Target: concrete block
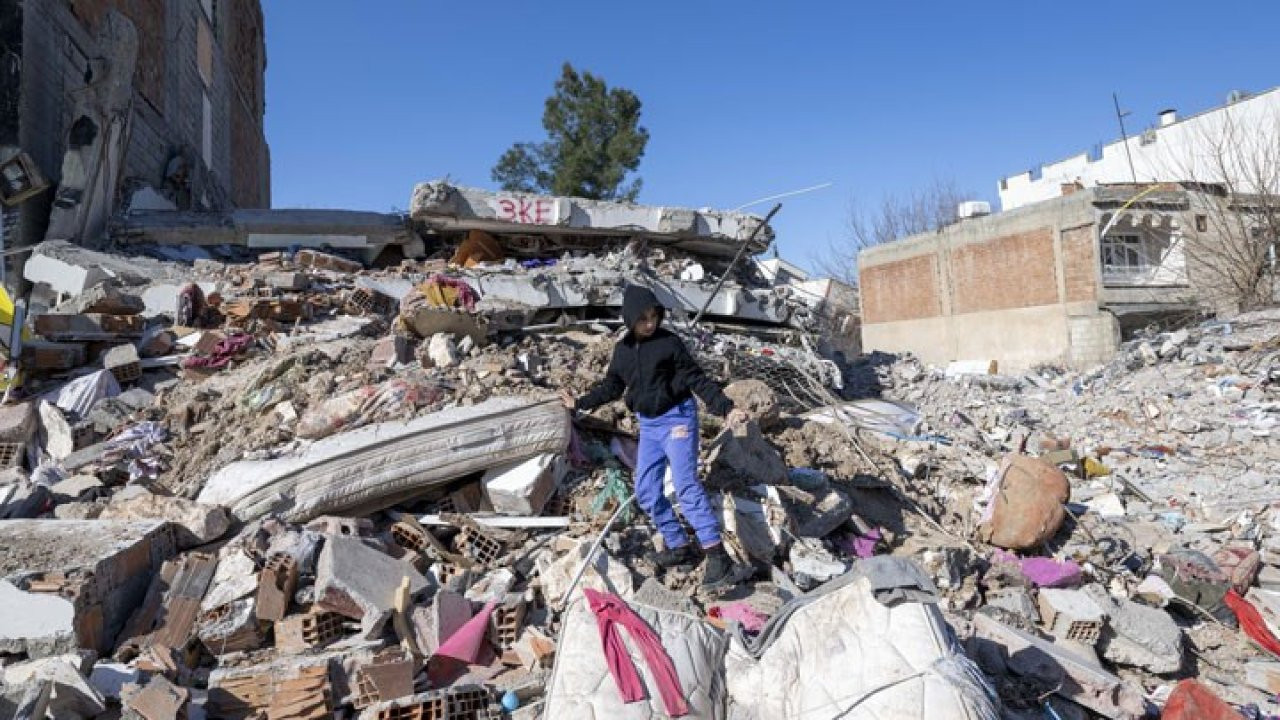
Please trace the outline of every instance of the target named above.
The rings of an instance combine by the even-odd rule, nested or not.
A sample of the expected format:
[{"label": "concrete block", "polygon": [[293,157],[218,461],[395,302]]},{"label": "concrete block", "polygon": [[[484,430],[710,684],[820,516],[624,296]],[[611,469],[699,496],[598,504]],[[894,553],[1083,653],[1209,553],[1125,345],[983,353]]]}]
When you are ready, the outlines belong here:
[{"label": "concrete block", "polygon": [[83,664],[77,655],[44,658],[22,663],[5,668],[4,679],[6,684],[19,685],[30,685],[41,681],[52,682],[53,692],[48,708],[49,714],[54,718],[82,718],[95,717],[105,712],[106,707],[102,696],[82,673]]},{"label": "concrete block", "polygon": [[37,408],[35,403],[30,401],[10,405],[0,406],[0,443],[28,443],[33,437],[37,428]]},{"label": "concrete block", "polygon": [[91,493],[105,490],[105,486],[96,476],[83,474],[73,476],[52,485],[50,489],[56,499],[60,502],[74,502]]},{"label": "concrete block", "polygon": [[547,501],[556,490],[564,474],[565,468],[559,456],[553,453],[545,453],[524,461],[500,466],[486,471],[482,478],[482,483],[492,506],[496,512],[508,515],[535,516],[541,512]]},{"label": "concrete block", "polygon": [[123,344],[111,348],[103,355],[103,367],[112,373],[119,384],[123,385],[137,381],[141,377],[142,369],[138,349],[132,344]]},{"label": "concrete block", "polygon": [[434,597],[430,605],[416,607],[411,617],[418,645],[424,654],[431,655],[449,638],[461,628],[473,615],[471,602],[460,594],[449,590],[441,590]]},{"label": "concrete block", "polygon": [[975,658],[984,656],[992,649],[1008,658],[1010,665],[1025,667],[1032,663],[1048,665],[1061,674],[1062,681],[1056,693],[1106,717],[1133,720],[1145,716],[1146,704],[1142,689],[1108,672],[1094,663],[1035,636],[1004,624],[979,612],[974,615],[974,632],[967,649],[969,656]]},{"label": "concrete block", "polygon": [[1110,616],[1099,643],[1099,647],[1104,658],[1116,664],[1140,667],[1154,673],[1172,673],[1181,669],[1183,658],[1183,639],[1182,632],[1170,615],[1163,610],[1144,606],[1126,599],[1111,597],[1101,585],[1090,585],[1082,590]]},{"label": "concrete block", "polygon": [[61,461],[75,451],[75,439],[74,432],[59,409],[51,403],[42,400],[39,405],[39,410],[41,445],[54,461]]},{"label": "concrete block", "polygon": [[86,341],[141,337],[144,331],[144,319],[139,316],[131,316],[96,314],[62,315],[56,314],[43,314],[35,316],[34,325],[35,333],[53,341]]},{"label": "concrete block", "polygon": [[0,653],[28,654],[32,657],[43,657],[69,652],[78,647],[75,631],[75,610],[72,602],[56,595],[44,593],[30,593],[19,589],[8,581],[0,580],[0,604],[5,610],[0,616]]},{"label": "concrete block", "polygon": [[266,282],[269,287],[279,290],[295,292],[305,290],[310,285],[311,277],[303,273],[293,272],[276,272],[269,274],[266,278]]},{"label": "concrete block", "polygon": [[30,257],[24,266],[23,277],[33,283],[46,283],[56,292],[76,295],[111,278],[109,273],[101,268],[92,266],[83,266],[77,263],[37,252]]},{"label": "concrete block", "polygon": [[186,549],[216,540],[226,533],[230,526],[230,520],[225,510],[219,506],[200,503],[183,498],[148,494],[141,495],[122,501],[112,501],[101,514],[100,519],[119,520],[164,520],[177,526],[177,538],[180,549]]},{"label": "concrete block", "polygon": [[430,337],[427,354],[435,368],[449,368],[458,364],[459,357],[453,336],[445,333],[438,333]]},{"label": "concrete block", "polygon": [[19,576],[55,587],[66,586],[68,594],[73,590],[75,645],[106,655],[113,648],[116,636],[134,609],[145,596],[151,577],[177,549],[171,525],[163,522],[136,522],[97,520],[0,520],[0,577]]},{"label": "concrete block", "polygon": [[1081,590],[1042,588],[1038,597],[1041,619],[1049,633],[1060,639],[1080,642],[1092,646],[1098,642],[1106,619],[1105,612],[1092,597]]},{"label": "concrete block", "polygon": [[363,270],[363,266],[358,262],[314,250],[306,249],[299,251],[295,257],[295,261],[299,266],[344,273],[357,273]]},{"label": "concrete block", "polygon": [[417,594],[428,587],[428,581],[410,565],[371,548],[352,537],[329,536],[318,561],[315,588],[316,608],[339,613],[346,617],[361,621],[363,636],[368,639],[376,638],[393,611],[395,594],[403,579],[407,577],[411,594]]},{"label": "concrete block", "polygon": [[62,343],[34,340],[23,344],[21,360],[24,368],[33,371],[46,371],[51,372],[75,369],[87,364],[87,345],[78,343]]},{"label": "concrete block", "polygon": [[90,313],[128,316],[141,314],[146,307],[139,296],[122,292],[113,282],[104,282],[90,288],[57,306],[55,312],[61,314],[79,314]]}]

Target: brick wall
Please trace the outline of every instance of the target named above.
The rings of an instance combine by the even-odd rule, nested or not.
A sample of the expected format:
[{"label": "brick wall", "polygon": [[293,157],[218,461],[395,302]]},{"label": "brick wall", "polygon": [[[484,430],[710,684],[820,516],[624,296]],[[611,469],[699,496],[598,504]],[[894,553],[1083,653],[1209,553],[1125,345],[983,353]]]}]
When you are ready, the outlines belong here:
[{"label": "brick wall", "polygon": [[990,241],[965,245],[953,251],[951,258],[951,281],[953,289],[953,313],[957,314],[1052,304],[1058,301],[1052,230],[1047,227],[997,238]]},{"label": "brick wall", "polygon": [[860,286],[863,323],[880,323],[939,316],[942,311],[939,299],[937,258],[933,253],[864,268],[860,270]]},{"label": "brick wall", "polygon": [[1063,258],[1065,287],[1065,301],[1070,302],[1080,302],[1098,299],[1098,274],[1099,260],[1097,254],[1096,225],[1087,225],[1066,230],[1061,233],[1061,249]]}]

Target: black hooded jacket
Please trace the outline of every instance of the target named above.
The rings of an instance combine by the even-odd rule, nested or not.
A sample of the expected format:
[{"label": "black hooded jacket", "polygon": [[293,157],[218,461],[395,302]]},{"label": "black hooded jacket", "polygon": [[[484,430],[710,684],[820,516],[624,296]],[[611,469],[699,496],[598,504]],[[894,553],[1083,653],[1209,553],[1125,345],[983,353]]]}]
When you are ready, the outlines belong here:
[{"label": "black hooded jacket", "polygon": [[642,340],[635,337],[634,326],[644,312],[650,308],[659,308],[659,324],[665,315],[665,309],[649,289],[637,286],[628,286],[624,294],[622,313],[628,332],[616,345],[605,377],[575,404],[577,410],[587,411],[616,399],[624,394],[627,407],[638,414],[650,417],[661,415],[696,393],[711,412],[721,417],[735,407],[716,382],[707,377],[694,360],[678,336],[660,327],[649,337]]}]

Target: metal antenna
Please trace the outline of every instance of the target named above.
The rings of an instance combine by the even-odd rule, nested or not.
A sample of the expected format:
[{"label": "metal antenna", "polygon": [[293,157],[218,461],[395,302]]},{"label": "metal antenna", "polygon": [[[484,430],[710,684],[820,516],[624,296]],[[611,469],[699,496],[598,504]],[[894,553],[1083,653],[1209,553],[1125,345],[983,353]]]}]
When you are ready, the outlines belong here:
[{"label": "metal antenna", "polygon": [[1113,101],[1122,139],[1131,173],[1132,182],[1137,183],[1136,173],[1132,159],[1123,118],[1130,113],[1121,111],[1117,94],[1113,91]]}]

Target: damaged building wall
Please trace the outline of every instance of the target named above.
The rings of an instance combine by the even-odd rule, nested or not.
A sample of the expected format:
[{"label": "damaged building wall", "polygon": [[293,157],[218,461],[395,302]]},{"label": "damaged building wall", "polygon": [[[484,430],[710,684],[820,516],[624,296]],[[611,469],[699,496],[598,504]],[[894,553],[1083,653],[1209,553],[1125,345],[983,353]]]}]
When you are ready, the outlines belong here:
[{"label": "damaged building wall", "polygon": [[[113,211],[134,187],[144,184],[163,190],[178,207],[261,207],[269,205],[269,159],[263,130],[265,49],[261,8],[256,0],[209,4],[200,0],[3,0],[0,11],[6,19],[3,43],[5,109],[0,116],[0,160],[24,151],[54,185],[76,180],[64,177],[64,157],[73,145],[72,130],[92,131],[105,141],[92,155],[106,158],[112,150],[111,115],[119,114],[122,126],[119,165],[106,187],[116,189],[102,202]],[[30,245],[43,239],[55,193],[47,191],[6,212],[6,246]],[[137,34],[136,53],[127,58],[110,20],[114,13],[128,20]],[[124,103],[110,103],[111,86],[121,81],[111,70],[130,66],[136,68],[125,81]],[[100,234],[101,222],[95,219],[83,233]],[[85,173],[92,176],[98,168],[86,166]]]},{"label": "damaged building wall", "polygon": [[[1221,257],[1229,239],[1221,228],[1234,226],[1226,200],[1207,189],[1166,184],[1123,184],[1097,187],[1000,214],[965,220],[938,231],[865,251],[860,255],[864,347],[872,350],[911,351],[929,363],[942,364],[957,361],[996,361],[1000,369],[1025,369],[1041,363],[1059,363],[1083,369],[1112,359],[1119,341],[1141,328],[1221,306],[1215,276],[1193,257]],[[1207,222],[1206,215],[1227,222]]]},{"label": "damaged building wall", "polygon": [[864,251],[859,257],[863,347],[869,350],[911,351],[929,363],[943,364],[958,360],[996,360],[1001,368],[1026,368],[1042,362],[1062,362],[1075,366],[1093,365],[1112,355],[1119,339],[1112,316],[1099,309],[1096,214],[1089,194],[1081,193],[1023,210],[966,220],[935,233]]}]

